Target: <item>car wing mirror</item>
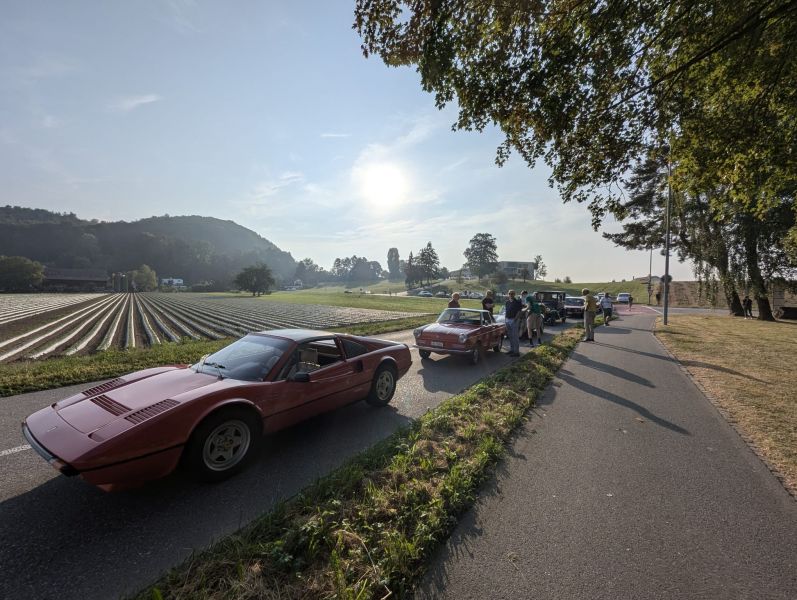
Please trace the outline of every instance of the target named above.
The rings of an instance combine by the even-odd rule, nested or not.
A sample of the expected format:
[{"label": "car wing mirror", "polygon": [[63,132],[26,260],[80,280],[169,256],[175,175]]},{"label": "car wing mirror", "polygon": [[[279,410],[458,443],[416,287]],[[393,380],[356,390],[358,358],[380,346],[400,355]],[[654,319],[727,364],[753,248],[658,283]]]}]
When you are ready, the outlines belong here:
[{"label": "car wing mirror", "polygon": [[310,382],[310,374],[306,372],[299,372],[291,376],[290,380],[294,382],[305,383]]}]

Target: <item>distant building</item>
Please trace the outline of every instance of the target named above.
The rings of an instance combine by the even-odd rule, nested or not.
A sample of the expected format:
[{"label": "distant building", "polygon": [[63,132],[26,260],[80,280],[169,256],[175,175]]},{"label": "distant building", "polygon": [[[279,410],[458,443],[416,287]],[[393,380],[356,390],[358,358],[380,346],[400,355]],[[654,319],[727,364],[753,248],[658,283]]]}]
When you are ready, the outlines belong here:
[{"label": "distant building", "polygon": [[109,287],[109,278],[107,272],[102,269],[86,269],[58,268],[44,267],[42,286],[45,290],[54,291],[106,291]]},{"label": "distant building", "polygon": [[524,268],[528,271],[527,279],[535,280],[535,264],[531,261],[498,261],[498,269],[504,272],[511,279],[521,279],[523,278],[521,274]]},{"label": "distant building", "polygon": [[180,287],[184,286],[184,280],[181,278],[161,278],[161,285],[164,286]]}]

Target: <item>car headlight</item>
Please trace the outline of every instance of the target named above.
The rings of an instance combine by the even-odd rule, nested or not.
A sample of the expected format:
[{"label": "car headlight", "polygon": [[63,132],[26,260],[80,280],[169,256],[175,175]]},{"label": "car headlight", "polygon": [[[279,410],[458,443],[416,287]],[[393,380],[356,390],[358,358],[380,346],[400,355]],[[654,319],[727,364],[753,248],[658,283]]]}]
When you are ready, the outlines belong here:
[{"label": "car headlight", "polygon": [[465,342],[467,339],[468,335],[464,333],[459,335],[458,339],[460,343],[465,343]]},{"label": "car headlight", "polygon": [[416,328],[413,333],[416,338],[420,336],[423,331],[423,328]]}]

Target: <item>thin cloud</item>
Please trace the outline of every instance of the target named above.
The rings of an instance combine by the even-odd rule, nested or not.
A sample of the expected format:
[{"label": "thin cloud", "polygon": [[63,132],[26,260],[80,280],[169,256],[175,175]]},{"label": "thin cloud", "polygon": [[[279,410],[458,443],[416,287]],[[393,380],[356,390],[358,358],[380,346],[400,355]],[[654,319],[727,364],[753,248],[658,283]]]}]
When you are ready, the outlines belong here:
[{"label": "thin cloud", "polygon": [[109,105],[109,110],[116,112],[130,112],[142,106],[160,101],[163,98],[157,94],[144,94],[146,95],[129,96],[123,97]]},{"label": "thin cloud", "polygon": [[321,139],[322,138],[346,138],[351,137],[351,133],[336,133],[329,132],[320,134]]},{"label": "thin cloud", "polygon": [[290,186],[304,182],[304,176],[301,172],[293,171],[288,171],[281,174],[278,178],[262,181],[255,185],[249,195],[250,201],[260,201],[273,196],[282,190]]}]

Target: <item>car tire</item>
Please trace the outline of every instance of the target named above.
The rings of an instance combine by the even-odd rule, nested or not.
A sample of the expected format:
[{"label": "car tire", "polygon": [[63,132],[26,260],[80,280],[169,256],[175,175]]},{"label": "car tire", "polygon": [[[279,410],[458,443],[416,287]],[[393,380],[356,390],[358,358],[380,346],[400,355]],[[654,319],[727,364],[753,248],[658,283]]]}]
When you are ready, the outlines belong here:
[{"label": "car tire", "polygon": [[213,413],[200,423],[194,430],[185,449],[184,458],[189,471],[195,479],[211,483],[222,481],[243,470],[257,453],[262,439],[262,429],[260,421],[251,410],[241,407],[228,407]]},{"label": "car tire", "polygon": [[386,406],[390,401],[395,393],[397,374],[395,367],[385,364],[379,367],[376,372],[368,395],[365,402],[373,406]]},{"label": "car tire", "polygon": [[421,358],[422,359],[426,359],[430,358],[431,354],[432,353],[428,350],[419,350],[419,354]]},{"label": "car tire", "polygon": [[479,363],[480,357],[480,352],[477,346],[470,354],[469,357],[471,364],[475,365]]},{"label": "car tire", "polygon": [[496,345],[493,346],[493,351],[497,353],[500,353],[502,348],[503,342],[504,337],[502,335]]}]

